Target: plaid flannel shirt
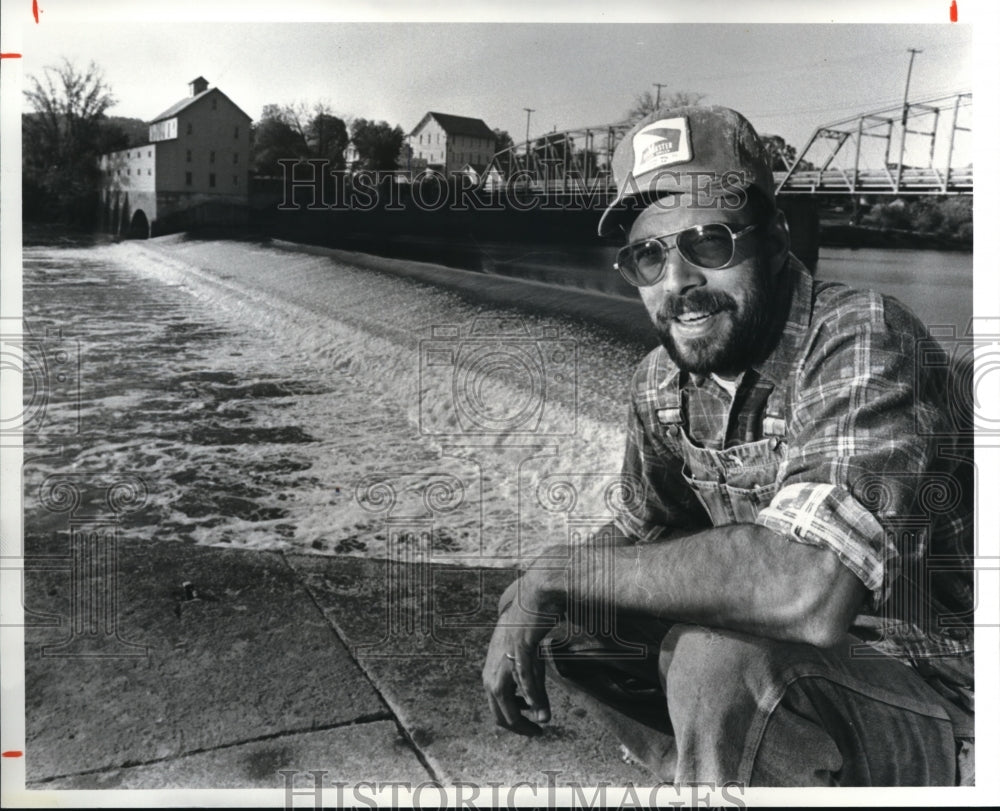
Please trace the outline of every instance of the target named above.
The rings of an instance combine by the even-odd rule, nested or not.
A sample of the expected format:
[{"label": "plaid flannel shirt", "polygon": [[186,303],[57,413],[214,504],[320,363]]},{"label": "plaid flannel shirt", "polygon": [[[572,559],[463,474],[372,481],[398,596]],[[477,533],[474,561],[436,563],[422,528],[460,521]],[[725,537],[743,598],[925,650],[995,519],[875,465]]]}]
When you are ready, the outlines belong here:
[{"label": "plaid flannel shirt", "polygon": [[[970,436],[953,429],[954,382],[945,366],[919,366],[920,342],[933,341],[917,318],[894,299],[836,284],[816,282],[794,257],[787,270],[793,287],[787,320],[780,341],[767,359],[743,373],[735,399],[710,377],[686,374],[680,381],[686,404],[688,437],[713,450],[762,439],[763,407],[774,385],[787,383],[786,448],[773,498],[759,513],[755,521],[789,540],[830,549],[865,585],[869,595],[852,630],[881,651],[903,659],[950,684],[972,685],[972,476]],[[642,483],[640,500],[617,515],[616,522],[626,534],[641,541],[668,540],[671,530],[707,528],[708,516],[682,477],[683,459],[654,450],[648,435],[660,429],[656,417],[657,391],[682,374],[660,347],[646,357],[633,376],[623,475]]]}]

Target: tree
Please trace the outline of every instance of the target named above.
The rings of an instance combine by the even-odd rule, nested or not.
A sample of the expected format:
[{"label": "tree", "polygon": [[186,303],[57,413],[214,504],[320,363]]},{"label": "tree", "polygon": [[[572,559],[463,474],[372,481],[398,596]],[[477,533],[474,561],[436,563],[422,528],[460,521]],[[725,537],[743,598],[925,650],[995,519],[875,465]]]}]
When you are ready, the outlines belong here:
[{"label": "tree", "polygon": [[[783,137],[776,135],[759,135],[761,140],[769,156],[769,164],[772,172],[788,172],[796,164],[797,152],[795,147],[787,143]],[[805,159],[798,163],[797,170],[810,171],[815,169],[815,165]]]},{"label": "tree", "polygon": [[102,146],[102,130],[105,123],[105,112],[117,102],[96,63],[90,62],[85,70],[80,70],[66,58],[59,66],[44,68],[43,77],[30,76],[24,95],[35,112],[23,117],[23,183],[27,215],[44,216],[79,225],[91,225],[96,217],[100,178],[98,159]]},{"label": "tree", "polygon": [[351,139],[357,149],[362,168],[373,170],[391,170],[396,168],[405,135],[399,126],[392,127],[385,121],[376,122],[360,118],[354,121],[351,130]]},{"label": "tree", "polygon": [[785,141],[783,137],[776,135],[759,135],[770,160],[770,167],[772,171],[789,171],[796,161],[796,149]]},{"label": "tree", "polygon": [[278,105],[270,104],[264,106],[261,117],[253,131],[253,139],[252,166],[254,173],[267,176],[282,176],[282,168],[278,161],[284,159],[300,159],[310,157],[310,151],[304,134],[297,126],[290,122],[287,109]]},{"label": "tree", "polygon": [[122,149],[143,145],[149,142],[149,124],[141,119],[127,117],[113,116],[107,116],[101,123],[101,132],[99,137],[101,154]]},{"label": "tree", "polygon": [[342,170],[344,166],[344,151],[348,144],[349,138],[346,123],[340,118],[324,111],[317,111],[310,121],[306,130],[306,142],[313,157],[329,160],[331,170]]},{"label": "tree", "polygon": [[[665,96],[661,96],[659,108],[665,109],[688,106],[696,106],[705,98],[705,94],[688,91],[676,91]],[[633,124],[650,113],[657,109],[656,99],[650,91],[645,91],[635,97],[634,105],[626,114],[626,122]]]},{"label": "tree", "polygon": [[494,128],[493,132],[495,136],[494,154],[500,152],[514,145],[514,141],[508,132],[498,128]]},{"label": "tree", "polygon": [[311,106],[303,102],[283,105],[269,104],[263,108],[261,118],[254,130],[253,168],[256,173],[266,175],[280,175],[282,171],[278,160],[317,158],[329,161],[331,171],[344,168],[344,151],[348,142],[347,127],[342,119],[334,115],[327,103],[319,102]]}]

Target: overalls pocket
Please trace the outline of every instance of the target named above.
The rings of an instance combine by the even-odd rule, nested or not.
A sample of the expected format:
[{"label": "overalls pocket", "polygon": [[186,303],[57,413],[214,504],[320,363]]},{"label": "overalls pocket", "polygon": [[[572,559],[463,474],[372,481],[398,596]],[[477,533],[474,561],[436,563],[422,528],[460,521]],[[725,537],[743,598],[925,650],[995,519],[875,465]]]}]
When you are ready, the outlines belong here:
[{"label": "overalls pocket", "polygon": [[767,439],[720,451],[711,450],[695,446],[686,439],[683,443],[685,464],[681,475],[707,511],[714,526],[721,526],[734,523],[753,523],[761,509],[768,505],[778,489],[777,476],[782,457],[780,443]]}]

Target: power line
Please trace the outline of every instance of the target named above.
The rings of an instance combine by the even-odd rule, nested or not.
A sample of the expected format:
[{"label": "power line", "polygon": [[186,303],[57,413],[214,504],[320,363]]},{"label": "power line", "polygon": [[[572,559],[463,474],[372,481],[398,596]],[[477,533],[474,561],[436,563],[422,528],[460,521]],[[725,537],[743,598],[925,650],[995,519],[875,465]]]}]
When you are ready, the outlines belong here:
[{"label": "power line", "polygon": [[[818,114],[826,112],[831,113],[846,110],[857,109],[863,112],[869,111],[873,108],[886,106],[898,101],[898,96],[894,96],[875,99],[853,101],[838,105],[825,105],[816,107],[782,108],[777,110],[755,111],[751,108],[741,109],[743,113],[749,117],[760,118],[776,118],[799,114]],[[919,104],[935,100],[945,95],[957,95],[971,92],[971,88],[964,88],[956,90],[943,87],[929,92],[910,105]]]},{"label": "power line", "polygon": [[[856,66],[860,60],[865,60],[869,65],[872,59],[880,61],[877,53],[867,50],[835,58],[824,58],[791,64],[743,70],[718,74],[685,74],[683,82],[726,80],[747,76],[765,74],[774,74],[775,70],[779,69],[786,72],[801,72],[808,69],[812,69],[818,72],[827,70],[831,65],[848,64]],[[952,45],[927,46],[923,49],[930,53],[938,52],[946,48],[952,50]]]}]

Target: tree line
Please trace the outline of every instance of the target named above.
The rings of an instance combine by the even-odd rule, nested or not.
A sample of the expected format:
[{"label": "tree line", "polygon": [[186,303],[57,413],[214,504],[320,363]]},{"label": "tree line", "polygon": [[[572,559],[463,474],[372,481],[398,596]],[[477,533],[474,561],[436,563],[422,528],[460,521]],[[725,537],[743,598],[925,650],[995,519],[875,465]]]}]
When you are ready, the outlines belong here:
[{"label": "tree line", "polygon": [[253,137],[252,170],[256,175],[281,176],[282,168],[278,161],[285,159],[322,159],[328,161],[332,171],[345,169],[347,147],[351,144],[356,151],[357,168],[387,170],[396,168],[404,145],[405,133],[398,125],[393,126],[386,122],[359,118],[345,120],[335,114],[328,104],[320,102],[310,106],[302,102],[284,105],[272,104],[264,106],[260,120],[252,126]]},{"label": "tree line", "polygon": [[[117,100],[99,67],[92,61],[82,69],[65,59],[58,65],[46,68],[41,76],[28,76],[25,97],[32,110],[22,117],[22,212],[26,220],[59,222],[92,228],[99,208],[100,175],[97,158],[102,154],[148,143],[148,125],[141,120],[107,115]],[[345,169],[348,146],[353,145],[353,168],[383,171],[407,165],[405,133],[399,126],[383,121],[338,116],[328,103],[267,104],[252,129],[251,173],[260,176],[282,176],[281,159],[324,159],[333,170]],[[866,213],[860,224],[940,235],[959,240],[971,240],[971,199],[957,198],[879,204]],[[775,171],[787,170],[796,160],[796,150],[779,135],[761,135]],[[633,124],[658,106],[651,92],[636,95],[622,122]],[[705,94],[679,90],[661,98],[659,107],[675,107],[701,104]],[[557,157],[567,146],[558,134],[546,134],[533,141],[532,148],[539,153]],[[496,152],[515,145],[509,133],[495,128]],[[601,169],[596,152],[578,155],[588,170]]]},{"label": "tree line", "polygon": [[[95,224],[99,203],[100,178],[99,155],[148,143],[148,124],[138,119],[107,115],[117,101],[100,68],[92,61],[82,69],[65,58],[59,65],[45,68],[41,76],[29,76],[24,94],[30,109],[22,117],[22,209],[25,220],[59,222],[89,228]],[[266,104],[259,120],[252,125],[253,145],[250,167],[254,175],[281,175],[280,159],[326,158],[333,169],[345,168],[345,149],[350,142],[356,150],[356,167],[379,170],[396,168],[406,136],[400,126],[363,118],[344,120],[323,103],[312,104]]]}]

